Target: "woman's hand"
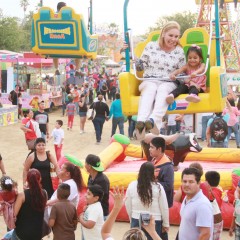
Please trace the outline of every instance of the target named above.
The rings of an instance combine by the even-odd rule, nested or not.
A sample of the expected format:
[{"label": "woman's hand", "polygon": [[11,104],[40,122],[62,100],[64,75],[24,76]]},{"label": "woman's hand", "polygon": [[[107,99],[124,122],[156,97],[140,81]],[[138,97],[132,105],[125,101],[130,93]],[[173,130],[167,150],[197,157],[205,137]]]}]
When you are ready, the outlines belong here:
[{"label": "woman's hand", "polygon": [[114,200],[114,208],[121,208],[124,202],[125,195],[124,192],[124,187],[120,187],[120,189],[117,185],[116,187],[113,187],[113,191],[110,191],[110,193]]},{"label": "woman's hand", "polygon": [[176,80],[176,78],[175,74],[170,74],[169,78],[172,80]]},{"label": "woman's hand", "polygon": [[196,74],[198,73],[195,72],[191,73],[190,77],[191,75],[191,78],[194,78],[198,75]]}]

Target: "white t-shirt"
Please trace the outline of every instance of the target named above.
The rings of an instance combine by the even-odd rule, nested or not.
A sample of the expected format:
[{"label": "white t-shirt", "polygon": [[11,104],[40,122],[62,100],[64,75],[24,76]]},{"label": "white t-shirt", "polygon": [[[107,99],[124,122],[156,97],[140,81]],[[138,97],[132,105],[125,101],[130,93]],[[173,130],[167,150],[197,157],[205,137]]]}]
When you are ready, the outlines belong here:
[{"label": "white t-shirt", "polygon": [[86,210],[84,214],[84,220],[86,221],[90,220],[96,223],[92,229],[88,229],[82,226],[82,228],[84,239],[89,240],[98,240],[102,239],[101,234],[101,229],[104,223],[103,212],[103,210],[100,202],[95,202],[97,203],[91,204],[89,205]]},{"label": "white t-shirt", "polygon": [[57,129],[56,127],[55,129],[53,129],[51,136],[52,136],[54,140],[53,141],[54,144],[57,145],[61,143],[61,139],[65,138],[64,137],[64,132],[62,128]]},{"label": "white t-shirt", "polygon": [[172,126],[176,125],[176,120],[175,120],[178,114],[169,114],[168,117],[168,126]]},{"label": "white t-shirt", "polygon": [[[70,194],[68,198],[68,200],[72,202],[76,208],[77,208],[79,201],[79,194],[77,186],[74,180],[72,179],[70,179],[64,182],[64,183],[68,184],[70,187]],[[57,189],[53,194],[50,200],[56,200],[57,198]],[[51,208],[53,207],[49,206],[48,209],[48,213],[50,217]]]}]

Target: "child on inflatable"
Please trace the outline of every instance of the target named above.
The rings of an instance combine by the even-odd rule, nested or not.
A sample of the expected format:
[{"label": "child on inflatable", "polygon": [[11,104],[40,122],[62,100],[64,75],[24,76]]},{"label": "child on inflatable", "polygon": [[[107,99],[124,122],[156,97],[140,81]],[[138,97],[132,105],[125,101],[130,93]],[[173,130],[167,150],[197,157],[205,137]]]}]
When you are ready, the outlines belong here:
[{"label": "child on inflatable", "polygon": [[201,93],[205,92],[206,88],[206,75],[198,76],[196,75],[204,73],[205,68],[205,64],[203,63],[203,59],[202,50],[199,46],[195,45],[193,45],[188,49],[187,54],[187,64],[182,67],[179,69],[174,71],[170,76],[171,80],[175,80],[179,74],[184,73],[185,73],[190,76],[190,78],[186,80],[184,84],[181,84],[167,96],[166,101],[169,105],[173,103],[175,98],[179,96],[180,94],[189,93],[189,95],[184,99],[189,102],[194,102],[196,103],[200,101],[198,94]]}]

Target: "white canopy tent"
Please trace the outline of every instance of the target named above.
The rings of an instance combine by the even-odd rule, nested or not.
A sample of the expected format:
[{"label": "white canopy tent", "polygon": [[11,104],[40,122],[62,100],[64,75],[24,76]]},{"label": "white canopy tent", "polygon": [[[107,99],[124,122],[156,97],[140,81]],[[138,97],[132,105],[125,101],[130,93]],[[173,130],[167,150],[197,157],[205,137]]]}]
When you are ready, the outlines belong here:
[{"label": "white canopy tent", "polygon": [[120,64],[119,64],[114,61],[110,59],[107,60],[103,63],[108,67],[120,67]]}]

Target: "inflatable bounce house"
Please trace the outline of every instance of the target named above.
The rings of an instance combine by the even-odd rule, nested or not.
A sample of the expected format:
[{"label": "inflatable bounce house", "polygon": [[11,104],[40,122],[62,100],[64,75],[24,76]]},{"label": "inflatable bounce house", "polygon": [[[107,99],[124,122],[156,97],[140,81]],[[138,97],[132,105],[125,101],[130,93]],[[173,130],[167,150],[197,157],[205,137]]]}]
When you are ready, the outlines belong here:
[{"label": "inflatable bounce house", "polygon": [[[182,136],[179,134],[173,142],[166,140],[168,144],[166,150],[166,154],[173,157],[181,152],[185,152],[184,162],[180,164],[180,171],[175,172],[174,179],[174,189],[176,190],[180,188],[181,184],[181,170],[188,166],[193,162],[199,162],[202,166],[205,172],[213,169],[219,172],[221,177],[220,187],[223,191],[223,201],[221,209],[224,223],[224,228],[230,228],[234,207],[233,209],[234,192],[240,179],[240,170],[239,166],[240,160],[240,151],[237,149],[215,149],[213,148],[203,149],[197,144],[192,144],[191,135],[185,136],[185,144],[179,147],[179,137],[182,143]],[[139,168],[147,159],[141,146],[133,144],[131,144],[129,138],[119,134],[115,134],[112,139],[108,147],[105,149],[98,155],[105,169],[104,173],[108,176],[110,183],[110,189],[114,186],[122,186],[126,189],[131,181],[133,181],[137,179]],[[66,155],[59,161],[60,165],[67,161],[69,161],[82,168],[81,169],[85,187],[87,186],[88,174],[84,167],[84,162],[70,155]],[[179,225],[180,221],[180,212],[181,203],[175,202],[173,206],[170,210],[170,223],[174,225]],[[124,206],[118,216],[117,221],[129,221],[129,219]],[[86,188],[80,194],[81,198],[78,210],[79,214],[81,212],[85,203],[84,194],[85,196]],[[113,199],[110,199],[110,209],[113,205]],[[204,177],[200,180],[204,182]]]}]

